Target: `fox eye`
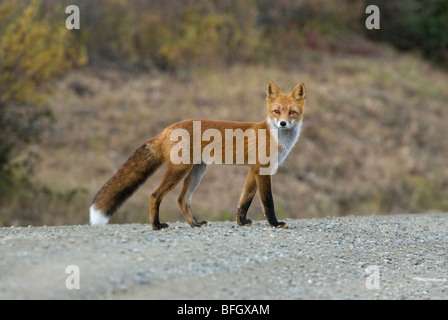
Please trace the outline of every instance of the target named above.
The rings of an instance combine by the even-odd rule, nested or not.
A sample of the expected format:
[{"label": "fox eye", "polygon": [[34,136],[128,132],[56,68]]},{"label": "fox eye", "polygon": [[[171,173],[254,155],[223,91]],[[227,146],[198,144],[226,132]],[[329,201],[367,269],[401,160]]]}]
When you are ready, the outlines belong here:
[{"label": "fox eye", "polygon": [[277,114],[280,114],[280,112],[281,111],[277,110],[272,111]]},{"label": "fox eye", "polygon": [[297,113],[298,112],[292,110],[288,112],[290,113],[288,114],[292,115]]}]

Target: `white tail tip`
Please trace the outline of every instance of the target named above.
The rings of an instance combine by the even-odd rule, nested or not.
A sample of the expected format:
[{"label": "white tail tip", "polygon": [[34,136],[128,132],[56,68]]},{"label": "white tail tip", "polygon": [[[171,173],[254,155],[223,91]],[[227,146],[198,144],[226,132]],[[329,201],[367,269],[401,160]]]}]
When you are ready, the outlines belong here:
[{"label": "white tail tip", "polygon": [[100,211],[95,209],[94,205],[93,204],[90,208],[90,224],[94,226],[103,226],[107,224],[108,224],[109,218],[106,214]]}]

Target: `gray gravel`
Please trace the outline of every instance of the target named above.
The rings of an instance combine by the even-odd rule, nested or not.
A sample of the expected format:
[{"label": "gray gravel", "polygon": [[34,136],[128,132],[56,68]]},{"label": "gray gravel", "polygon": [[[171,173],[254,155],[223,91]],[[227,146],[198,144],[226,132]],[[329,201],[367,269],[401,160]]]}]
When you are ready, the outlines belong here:
[{"label": "gray gravel", "polygon": [[[211,222],[208,226],[192,229],[185,222],[171,223],[169,229],[153,232],[149,225],[134,224],[93,227],[87,225],[46,227],[18,227],[0,228],[0,299],[249,299],[448,299],[448,215],[444,213],[425,214],[407,214],[391,216],[376,216],[286,220],[292,229],[275,229],[268,227],[266,221],[255,221],[252,227],[238,227],[235,222]],[[65,281],[77,275],[66,268],[73,265],[79,269],[80,289],[67,289]]]}]

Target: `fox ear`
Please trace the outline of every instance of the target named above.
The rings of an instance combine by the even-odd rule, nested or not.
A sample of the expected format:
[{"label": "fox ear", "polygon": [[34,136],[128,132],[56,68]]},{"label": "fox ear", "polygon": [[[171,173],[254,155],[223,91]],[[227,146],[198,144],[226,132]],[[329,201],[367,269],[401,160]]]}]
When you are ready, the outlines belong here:
[{"label": "fox ear", "polygon": [[302,83],[300,83],[294,87],[291,92],[291,95],[294,101],[299,101],[305,99],[306,95],[305,90],[305,85]]},{"label": "fox ear", "polygon": [[273,99],[277,98],[280,94],[281,93],[279,88],[278,87],[274,82],[270,81],[269,81],[266,92],[267,94],[267,99],[268,101]]}]

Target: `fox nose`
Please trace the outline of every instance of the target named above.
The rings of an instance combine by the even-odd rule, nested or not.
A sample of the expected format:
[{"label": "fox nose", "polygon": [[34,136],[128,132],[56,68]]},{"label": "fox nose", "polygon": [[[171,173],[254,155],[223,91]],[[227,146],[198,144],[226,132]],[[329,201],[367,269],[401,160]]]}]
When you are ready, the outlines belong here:
[{"label": "fox nose", "polygon": [[285,121],[281,121],[280,124],[282,127],[283,127],[287,125],[287,122]]}]

